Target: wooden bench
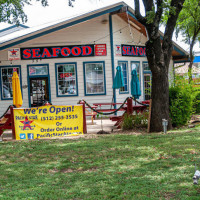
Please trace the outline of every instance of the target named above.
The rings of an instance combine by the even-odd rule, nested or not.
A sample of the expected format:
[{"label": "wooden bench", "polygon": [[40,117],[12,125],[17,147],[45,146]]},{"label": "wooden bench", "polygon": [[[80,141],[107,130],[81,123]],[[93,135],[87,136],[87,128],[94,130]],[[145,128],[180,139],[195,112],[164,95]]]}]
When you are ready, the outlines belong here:
[{"label": "wooden bench", "polygon": [[0,121],[0,137],[2,135],[4,130],[9,129],[10,130],[11,129],[12,131],[12,119],[11,112],[9,109],[8,111]]},{"label": "wooden bench", "polygon": [[[86,116],[91,116],[91,120],[93,125],[93,119],[94,121],[97,114],[97,112],[95,112],[89,107],[85,107],[85,112]],[[90,106],[95,109],[98,107],[96,106]],[[89,109],[92,111],[87,110]]]}]

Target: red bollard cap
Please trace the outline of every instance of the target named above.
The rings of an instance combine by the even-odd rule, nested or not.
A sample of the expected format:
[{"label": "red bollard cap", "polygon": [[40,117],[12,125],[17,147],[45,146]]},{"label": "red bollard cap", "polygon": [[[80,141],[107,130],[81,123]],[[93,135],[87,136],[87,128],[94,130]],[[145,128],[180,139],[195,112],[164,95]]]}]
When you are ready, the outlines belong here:
[{"label": "red bollard cap", "polygon": [[51,105],[49,102],[47,102],[46,101],[45,106]]}]

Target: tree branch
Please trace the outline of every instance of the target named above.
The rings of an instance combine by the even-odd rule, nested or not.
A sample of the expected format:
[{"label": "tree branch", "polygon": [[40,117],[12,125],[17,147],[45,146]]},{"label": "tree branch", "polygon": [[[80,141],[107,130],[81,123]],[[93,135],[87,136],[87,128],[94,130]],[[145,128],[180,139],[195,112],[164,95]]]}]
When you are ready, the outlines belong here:
[{"label": "tree branch", "polygon": [[170,7],[169,16],[167,22],[165,31],[163,41],[163,49],[168,49],[169,45],[172,46],[172,37],[176,24],[179,14],[183,7],[183,4],[185,0],[172,0],[171,3]]},{"label": "tree branch", "polygon": [[143,0],[143,2],[145,9],[145,10],[147,16],[147,12],[152,11],[153,6],[154,4],[153,5],[153,0]]},{"label": "tree branch", "polygon": [[159,27],[160,22],[163,12],[163,7],[162,6],[163,0],[157,0],[157,9],[155,19],[155,24],[158,24],[158,29]]},{"label": "tree branch", "polygon": [[139,0],[135,0],[134,2],[135,6],[135,15],[139,22],[143,24],[145,27],[146,25],[147,20],[141,15],[140,10],[140,5]]}]

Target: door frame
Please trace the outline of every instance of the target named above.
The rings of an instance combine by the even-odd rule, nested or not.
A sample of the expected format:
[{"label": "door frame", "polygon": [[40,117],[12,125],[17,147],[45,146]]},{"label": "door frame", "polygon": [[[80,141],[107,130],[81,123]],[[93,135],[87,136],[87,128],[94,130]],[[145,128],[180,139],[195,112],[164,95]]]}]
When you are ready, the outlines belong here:
[{"label": "door frame", "polygon": [[143,93],[144,91],[143,96],[144,96],[143,99],[146,100],[145,97],[145,87],[144,78],[144,74],[150,75],[151,82],[152,84],[152,74],[151,70],[144,70],[144,64],[149,62],[147,61],[143,61],[142,64],[143,78]]},{"label": "door frame", "polygon": [[[27,65],[27,76],[28,94],[29,108],[31,107],[31,103],[30,92],[30,78],[48,78],[48,82],[49,98],[49,102],[51,102],[51,92],[50,81],[49,68],[49,64],[31,64]],[[46,75],[38,75],[30,76],[29,73],[29,67],[32,66],[47,66],[47,70],[48,74]]]}]

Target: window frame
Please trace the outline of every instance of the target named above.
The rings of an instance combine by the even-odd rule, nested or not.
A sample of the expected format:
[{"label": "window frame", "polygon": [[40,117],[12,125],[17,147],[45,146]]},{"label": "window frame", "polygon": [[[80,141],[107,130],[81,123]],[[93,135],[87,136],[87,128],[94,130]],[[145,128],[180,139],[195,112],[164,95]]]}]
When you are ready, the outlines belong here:
[{"label": "window frame", "polygon": [[143,61],[142,63],[143,77],[143,88],[144,96],[144,100],[146,100],[145,95],[145,87],[144,78],[144,74],[149,74],[151,79],[151,84],[152,82],[152,74],[151,70],[144,70],[144,64],[148,63],[148,61]]},{"label": "window frame", "polygon": [[[51,86],[50,77],[49,68],[49,64],[28,64],[27,67],[27,79],[28,91],[28,95],[29,107],[31,107],[31,103],[30,90],[30,78],[38,78],[36,77],[41,78],[46,77],[48,78],[48,82],[49,98],[49,102],[51,102]],[[47,70],[48,74],[46,75],[32,75],[34,76],[29,75],[29,66],[45,66],[45,65],[47,66]]]},{"label": "window frame", "polygon": [[[37,77],[48,76],[49,74],[49,65],[47,64],[40,64],[36,65],[38,64],[32,64],[34,65],[29,64],[28,66],[27,64],[28,70],[28,73],[29,77]],[[46,66],[47,68],[47,74],[38,74],[30,75],[30,71],[29,70],[30,68],[28,67],[32,67],[30,66],[35,67],[42,66]]]},{"label": "window frame", "polygon": [[[78,83],[77,68],[77,63],[75,62],[65,62],[63,63],[55,63],[55,71],[56,85],[56,96],[59,97],[67,97],[78,96],[78,90],[79,92],[78,87]],[[76,80],[76,94],[68,95],[59,95],[58,92],[58,73],[57,68],[58,70],[58,65],[64,65],[67,64],[71,64],[75,66]]]},{"label": "window frame", "polygon": [[4,65],[6,66],[2,65],[4,66],[0,66],[0,80],[1,94],[1,99],[2,101],[7,100],[13,100],[13,97],[9,98],[3,98],[3,94],[2,83],[2,68],[19,68],[19,72],[20,72],[19,76],[20,80],[20,84],[22,96],[23,97],[22,82],[21,67],[21,65]]},{"label": "window frame", "polygon": [[[119,90],[119,94],[129,94],[129,72],[128,65],[128,61],[120,60],[118,62],[118,66],[120,66],[119,63],[126,63],[127,69],[126,68],[127,74],[127,91],[120,91],[120,88]],[[122,68],[122,72],[123,74],[123,70]]]},{"label": "window frame", "polygon": [[[84,83],[84,92],[85,96],[95,96],[102,95],[106,95],[106,81],[105,72],[106,74],[105,69],[105,61],[90,61],[86,62],[83,62],[83,67]],[[88,94],[86,88],[86,73],[85,75],[86,70],[86,68],[85,70],[87,64],[99,64],[100,62],[103,66],[103,70],[104,74],[103,76],[104,80],[104,88],[103,86],[104,90],[104,93],[98,93],[92,94]]]},{"label": "window frame", "polygon": [[[134,63],[139,64],[138,69],[139,67],[139,81],[141,86],[141,72],[140,65],[140,61],[131,61],[131,68],[130,66],[131,70],[132,73],[132,63]],[[136,71],[137,71],[137,70],[136,69]]]}]

